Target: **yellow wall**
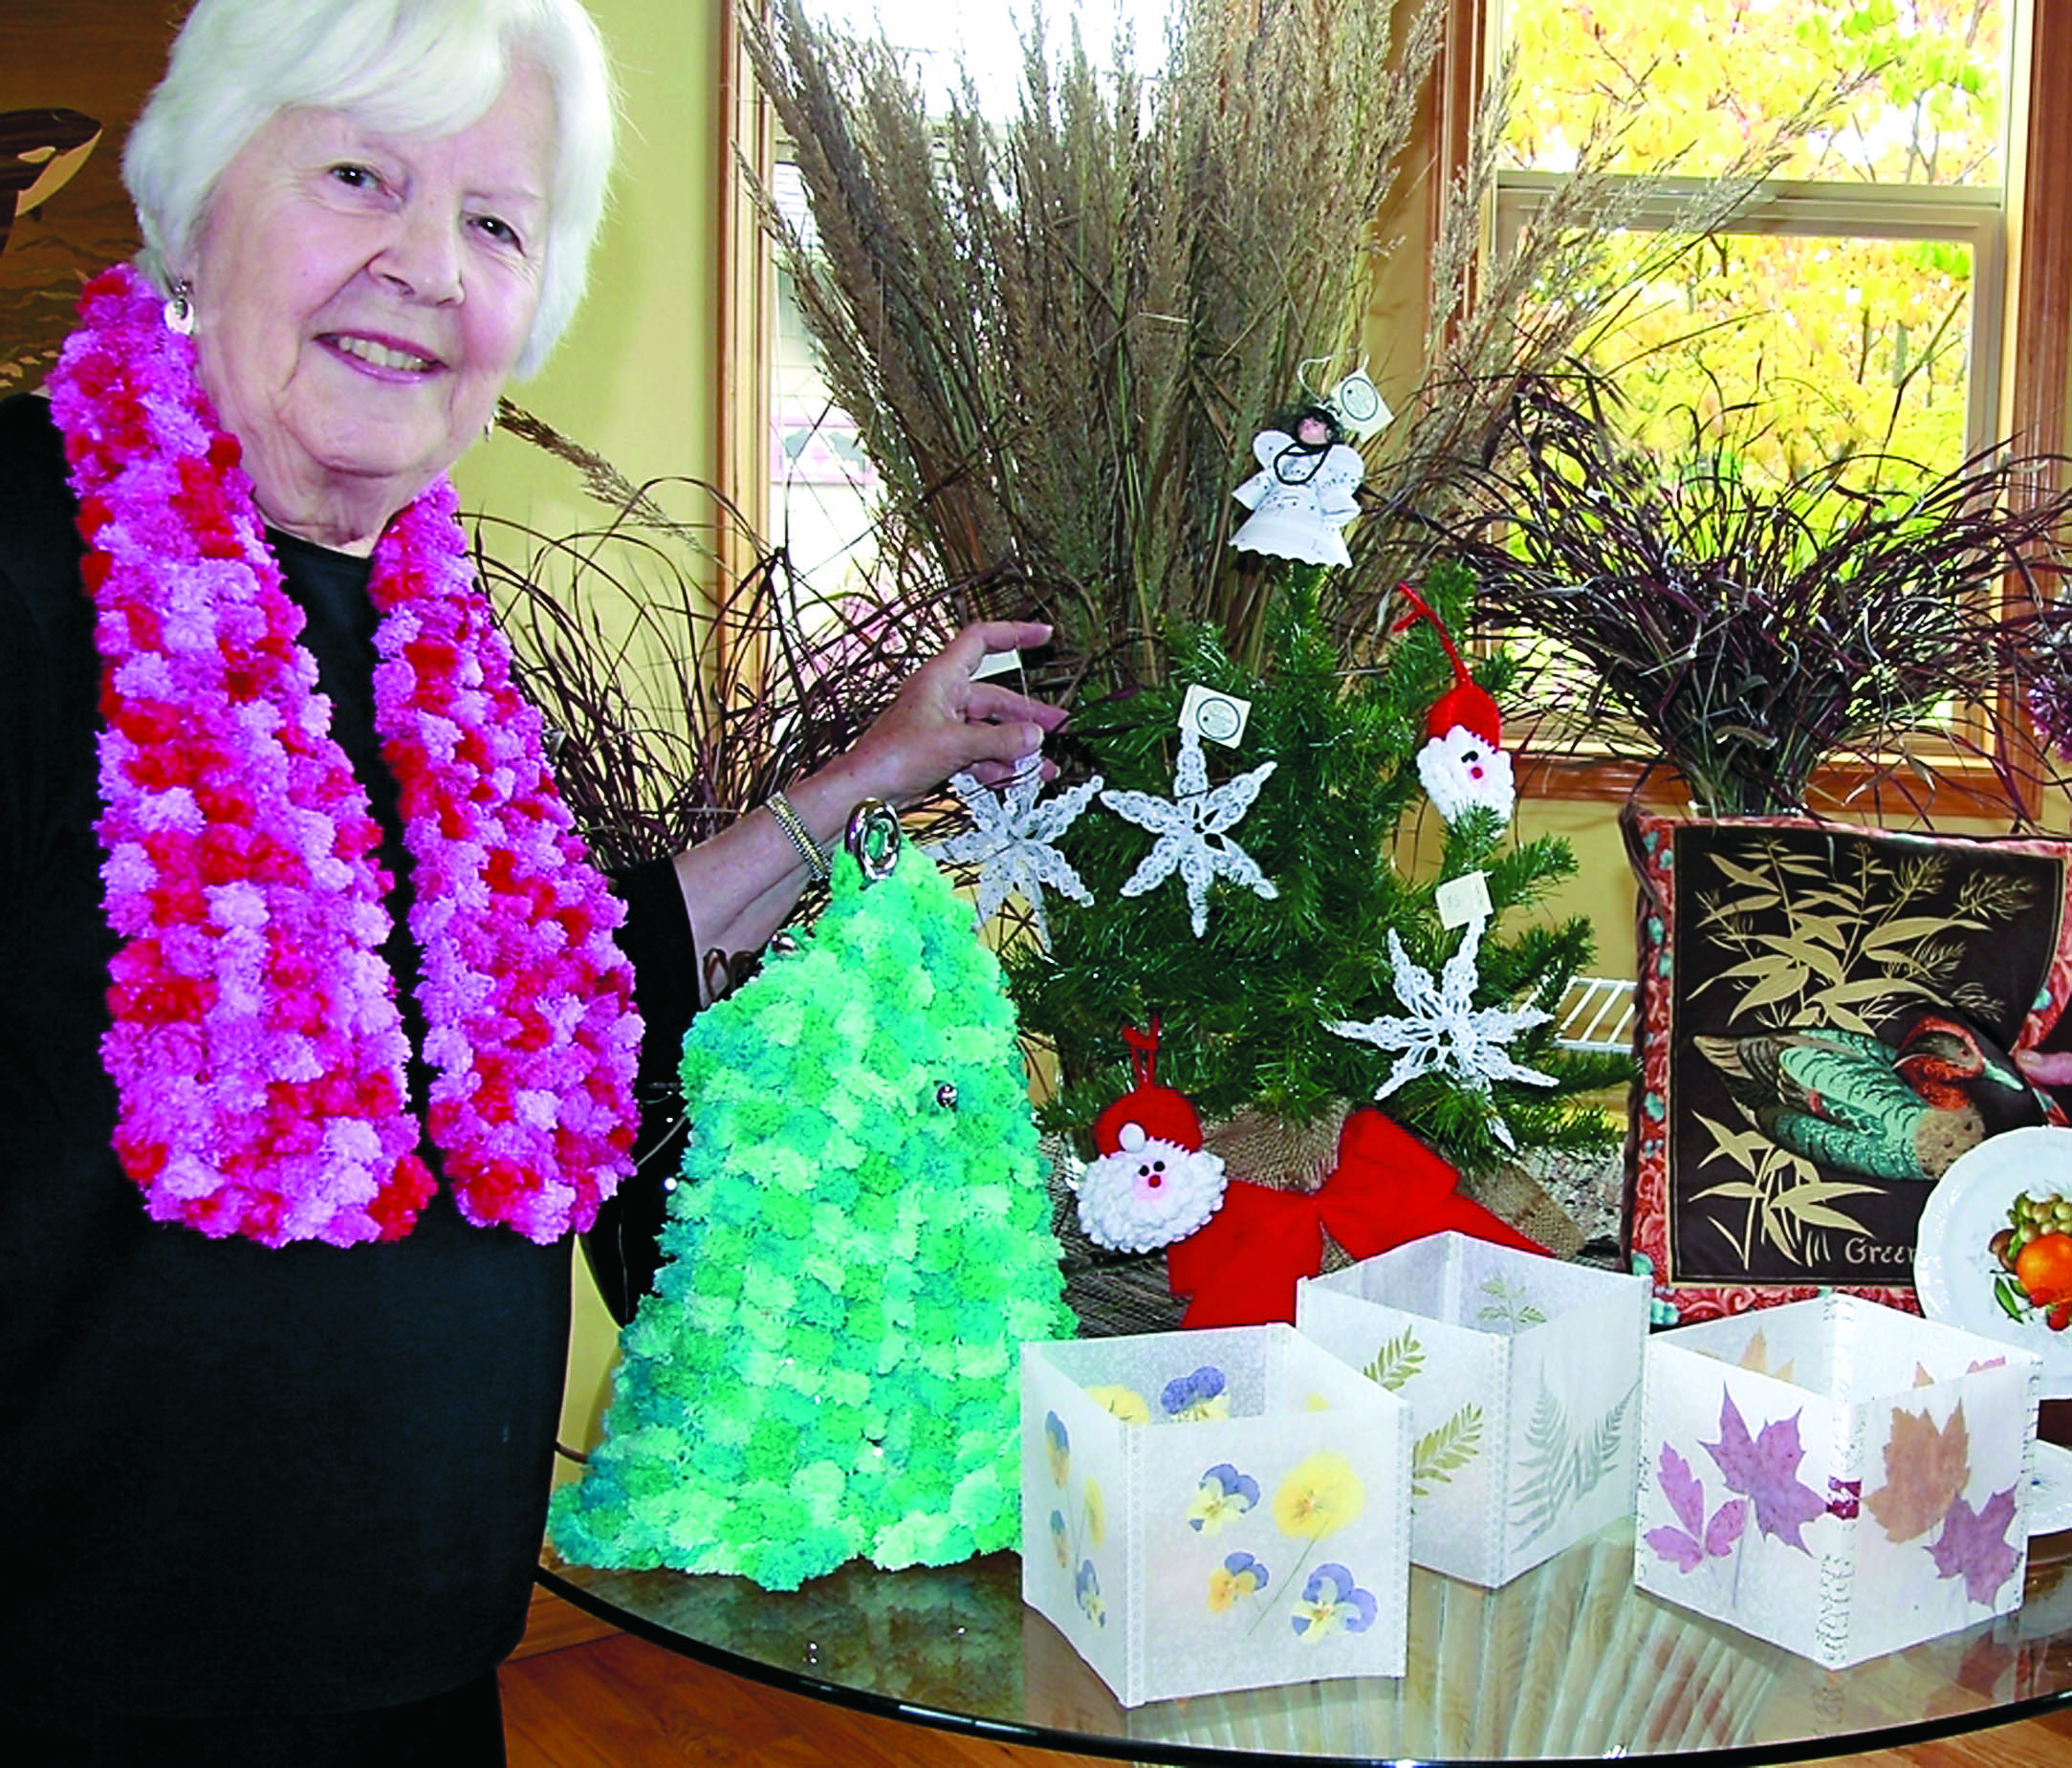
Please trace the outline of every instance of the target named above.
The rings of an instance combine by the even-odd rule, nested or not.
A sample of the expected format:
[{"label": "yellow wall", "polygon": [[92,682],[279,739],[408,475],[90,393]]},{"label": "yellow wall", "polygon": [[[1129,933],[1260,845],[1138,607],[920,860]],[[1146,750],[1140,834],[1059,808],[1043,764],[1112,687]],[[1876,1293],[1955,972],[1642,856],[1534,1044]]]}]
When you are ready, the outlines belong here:
[{"label": "yellow wall", "polygon": [[[623,120],[611,208],[594,259],[588,297],[552,360],[534,382],[509,390],[515,402],[609,460],[636,483],[659,474],[714,477],[717,449],[715,397],[720,23],[725,0],[587,0],[611,51],[622,88]],[[570,470],[525,443],[500,433],[473,449],[455,472],[464,505],[557,535],[596,522],[600,510],[584,501]],[[586,1446],[595,1441],[617,1335],[578,1255],[574,1278],[576,1317],[561,1430],[562,1442]]]},{"label": "yellow wall", "polygon": [[[515,402],[612,462],[634,482],[665,473],[711,478],[717,450],[713,368],[716,358],[719,33],[725,0],[587,0],[610,48],[622,88],[622,126],[611,207],[593,262],[588,296],[555,356],[535,381],[508,389]],[[465,504],[556,534],[597,518],[597,507],[583,503],[567,469],[527,444],[500,432],[471,451],[455,473]]]}]

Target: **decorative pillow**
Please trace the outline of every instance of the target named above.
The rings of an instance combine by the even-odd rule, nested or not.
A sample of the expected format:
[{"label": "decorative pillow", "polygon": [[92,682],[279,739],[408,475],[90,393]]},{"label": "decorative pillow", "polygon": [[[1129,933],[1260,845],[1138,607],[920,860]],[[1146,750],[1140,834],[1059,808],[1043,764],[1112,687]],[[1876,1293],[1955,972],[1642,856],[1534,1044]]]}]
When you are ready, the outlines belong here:
[{"label": "decorative pillow", "polygon": [[2065,1038],[2060,1020],[2072,987],[2066,841],[1907,837],[1793,819],[1683,820],[1641,816],[1629,826],[1642,889],[1639,923],[1641,1065],[1628,1146],[1627,1255],[1657,1283],[1657,1318],[1701,1319],[1839,1289],[1913,1309],[1912,1253],[1920,1214],[1932,1187],[1959,1154],[1993,1133],[2063,1116],[2025,1070]]}]

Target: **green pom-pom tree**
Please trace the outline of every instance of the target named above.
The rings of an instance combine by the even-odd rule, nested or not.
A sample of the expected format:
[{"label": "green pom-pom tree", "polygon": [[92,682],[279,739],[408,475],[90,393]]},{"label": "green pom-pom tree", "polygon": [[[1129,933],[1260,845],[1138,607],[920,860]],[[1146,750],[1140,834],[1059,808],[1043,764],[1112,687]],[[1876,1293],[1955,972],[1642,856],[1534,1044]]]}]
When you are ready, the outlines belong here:
[{"label": "green pom-pom tree", "polygon": [[867,884],[855,859],[838,853],[829,907],[793,948],[775,949],[754,980],[693,1022],[681,1069],[692,1135],[661,1241],[665,1264],[625,1332],[604,1436],[579,1481],[556,1493],[549,1526],[556,1549],[575,1562],[741,1575],[785,1590],[862,1555],[883,1566],[951,1563],[1018,1539],[1017,1343],[1072,1335],[1012,1009],[995,960],[974,934],[971,914],[924,855],[906,850],[885,878]]}]

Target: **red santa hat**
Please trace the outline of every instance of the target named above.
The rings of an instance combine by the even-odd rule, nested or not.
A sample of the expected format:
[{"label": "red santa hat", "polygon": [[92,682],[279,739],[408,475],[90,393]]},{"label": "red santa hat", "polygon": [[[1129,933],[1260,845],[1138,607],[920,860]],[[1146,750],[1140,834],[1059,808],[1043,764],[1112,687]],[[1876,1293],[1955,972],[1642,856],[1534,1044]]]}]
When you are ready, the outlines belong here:
[{"label": "red santa hat", "polygon": [[1474,684],[1447,629],[1431,607],[1407,584],[1398,584],[1398,591],[1411,605],[1413,611],[1397,622],[1395,629],[1399,633],[1421,619],[1429,621],[1436,632],[1455,673],[1455,685],[1434,702],[1426,720],[1428,738],[1440,738],[1456,726],[1467,728],[1494,749],[1502,748],[1499,711],[1494,697]]},{"label": "red santa hat", "polygon": [[1131,1048],[1135,1085],[1103,1111],[1093,1125],[1097,1146],[1101,1156],[1132,1151],[1149,1142],[1168,1143],[1192,1153],[1201,1149],[1203,1139],[1199,1119],[1190,1102],[1180,1092],[1155,1083],[1155,1071],[1161,1021],[1154,1015],[1148,1034],[1127,1026],[1122,1036]]}]

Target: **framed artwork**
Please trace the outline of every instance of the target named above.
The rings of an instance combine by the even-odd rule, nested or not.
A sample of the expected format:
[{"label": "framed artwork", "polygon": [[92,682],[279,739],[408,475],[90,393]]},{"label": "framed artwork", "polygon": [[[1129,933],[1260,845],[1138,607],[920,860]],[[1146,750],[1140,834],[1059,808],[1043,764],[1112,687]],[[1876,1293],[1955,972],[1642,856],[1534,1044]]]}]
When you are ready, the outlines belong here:
[{"label": "framed artwork", "polygon": [[2004,1130],[2063,1119],[2057,1100],[2031,1080],[2017,1055],[2061,1047],[2072,984],[2072,844],[2045,840],[1974,840],[1903,836],[1790,819],[1694,820],[1639,817],[1632,830],[1642,886],[1639,982],[1642,1068],[1628,1146],[1627,1251],[1655,1282],[1658,1317],[1697,1320],[1837,1289],[1914,1309],[1912,1256],[1922,1211],[1940,1178],[1962,1153]]},{"label": "framed artwork", "polygon": [[160,74],[184,8],[175,0],[9,0],[0,10],[0,396],[37,387],[73,322],[79,289],[98,270],[133,255],[140,244],[133,213],[120,178],[120,157],[128,127]]}]

